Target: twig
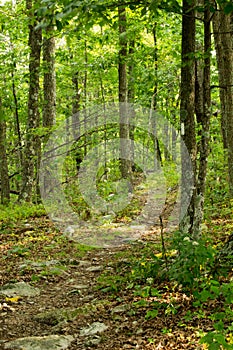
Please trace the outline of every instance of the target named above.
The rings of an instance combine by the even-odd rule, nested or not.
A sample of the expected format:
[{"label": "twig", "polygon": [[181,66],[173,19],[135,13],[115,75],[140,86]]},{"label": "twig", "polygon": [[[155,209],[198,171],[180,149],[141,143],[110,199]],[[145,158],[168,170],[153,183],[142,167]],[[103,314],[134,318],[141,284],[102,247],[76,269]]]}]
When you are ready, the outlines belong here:
[{"label": "twig", "polygon": [[168,263],[167,259],[166,250],[164,239],[164,234],[163,236],[164,230],[163,232],[164,228],[163,221],[161,214],[159,217],[160,221],[160,226],[161,238],[162,252],[162,256],[165,261],[166,267],[167,272],[168,270]]}]

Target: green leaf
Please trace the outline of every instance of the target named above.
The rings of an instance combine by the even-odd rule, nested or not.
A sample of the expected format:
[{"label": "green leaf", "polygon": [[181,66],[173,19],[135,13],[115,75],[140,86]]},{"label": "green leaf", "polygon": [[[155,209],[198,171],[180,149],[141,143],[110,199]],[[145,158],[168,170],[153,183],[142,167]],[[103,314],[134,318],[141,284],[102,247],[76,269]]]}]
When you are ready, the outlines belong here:
[{"label": "green leaf", "polygon": [[224,13],[228,15],[229,14],[233,12],[233,3],[228,3],[224,8]]},{"label": "green leaf", "polygon": [[149,320],[147,319],[152,319],[157,317],[158,313],[158,310],[156,309],[152,309],[154,310],[150,310],[146,313],[145,318],[145,319]]},{"label": "green leaf", "polygon": [[62,22],[56,19],[55,23],[56,23],[57,30],[60,31],[63,29],[63,25]]},{"label": "green leaf", "polygon": [[225,330],[224,329],[224,325],[223,321],[220,321],[214,324],[214,328],[219,331]]}]

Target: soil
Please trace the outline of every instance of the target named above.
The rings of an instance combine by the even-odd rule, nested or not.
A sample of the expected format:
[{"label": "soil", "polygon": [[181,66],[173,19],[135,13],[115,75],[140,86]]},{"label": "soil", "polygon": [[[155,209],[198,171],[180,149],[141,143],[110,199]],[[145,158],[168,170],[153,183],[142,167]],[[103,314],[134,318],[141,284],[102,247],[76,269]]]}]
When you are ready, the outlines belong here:
[{"label": "soil", "polygon": [[[15,225],[2,227],[1,241],[0,276],[1,285],[11,282],[25,281],[40,289],[40,295],[34,297],[8,298],[0,295],[0,339],[4,342],[27,336],[38,336],[54,334],[72,335],[75,339],[69,347],[68,350],[94,349],[104,350],[143,349],[147,350],[164,349],[169,350],[196,349],[204,349],[199,342],[201,330],[207,330],[211,327],[207,320],[196,317],[185,319],[188,311],[193,311],[192,298],[182,292],[180,287],[165,281],[153,282],[153,288],[159,288],[160,294],[160,302],[167,302],[171,307],[166,309],[160,308],[157,316],[151,319],[145,319],[146,315],[151,306],[143,305],[143,300],[147,299],[148,304],[159,299],[155,296],[149,296],[143,297],[134,292],[136,288],[142,289],[146,282],[140,280],[133,283],[126,277],[133,273],[132,257],[134,262],[142,258],[142,252],[151,250],[157,254],[156,245],[160,245],[160,237],[152,232],[141,241],[110,248],[96,249],[90,249],[64,237],[53,225],[47,217],[39,217],[26,220]],[[78,310],[75,317],[62,322],[52,318],[39,321],[36,315],[56,309]],[[94,322],[102,322],[109,328],[102,333],[88,339],[84,336],[80,336],[80,331]],[[32,262],[59,261],[55,265],[40,267]],[[122,310],[112,312],[116,306],[122,306]],[[153,247],[148,242],[148,237],[154,241]],[[206,310],[207,314],[211,312],[211,308]]]}]

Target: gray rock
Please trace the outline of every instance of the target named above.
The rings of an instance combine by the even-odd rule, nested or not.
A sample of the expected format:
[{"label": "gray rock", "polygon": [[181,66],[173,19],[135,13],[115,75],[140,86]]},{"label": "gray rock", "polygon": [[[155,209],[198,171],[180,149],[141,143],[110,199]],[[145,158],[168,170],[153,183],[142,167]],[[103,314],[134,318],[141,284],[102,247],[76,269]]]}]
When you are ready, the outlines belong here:
[{"label": "gray rock", "polygon": [[122,304],[124,305],[119,305],[115,307],[112,309],[112,313],[123,313],[129,310],[129,305],[127,304]]},{"label": "gray rock", "polygon": [[84,289],[88,289],[89,287],[89,285],[85,285],[79,284],[81,285],[75,285],[71,286],[75,289],[79,289],[77,290]]},{"label": "gray rock", "polygon": [[61,263],[57,260],[50,260],[38,262],[32,261],[28,260],[30,261],[25,261],[25,263],[20,265],[19,268],[22,269],[29,267],[34,268],[40,270],[46,267],[50,267]]},{"label": "gray rock", "polygon": [[98,333],[101,333],[108,329],[108,325],[107,327],[104,323],[97,322],[94,322],[94,323],[89,326],[90,327],[84,328],[80,331],[80,336],[90,336],[94,335]]},{"label": "gray rock", "polygon": [[92,266],[88,268],[87,267],[86,271],[91,272],[98,272],[103,270],[103,266]]},{"label": "gray rock", "polygon": [[67,349],[70,344],[74,339],[72,336],[68,335],[69,336],[49,335],[51,336],[37,337],[30,337],[20,338],[10,342],[6,343],[4,348],[12,350],[12,349],[29,350],[63,350]]},{"label": "gray rock", "polygon": [[35,320],[40,323],[45,324],[52,326],[58,325],[58,324],[62,322],[71,321],[76,318],[78,314],[79,314],[81,309],[77,309],[55,309],[42,312],[34,316],[34,320]]},{"label": "gray rock", "polygon": [[80,261],[79,262],[79,266],[85,266],[83,267],[90,266],[91,266],[91,262],[86,260],[82,260]]},{"label": "gray rock", "polygon": [[89,286],[87,285],[76,285],[72,286],[74,288],[68,292],[67,295],[78,294],[82,295],[81,294],[81,290],[84,290],[89,288]]},{"label": "gray rock", "polygon": [[57,310],[52,310],[54,311],[49,311],[42,313],[40,313],[34,316],[34,320],[40,323],[49,325],[50,326],[54,326],[64,321],[66,321],[66,317],[64,316],[62,312],[60,312]]},{"label": "gray rock", "polygon": [[20,296],[25,297],[32,297],[37,296],[40,294],[40,290],[37,288],[33,287],[29,284],[24,282],[18,282],[16,283],[10,283],[5,285],[0,288],[0,294],[6,295],[8,297]]},{"label": "gray rock", "polygon": [[84,346],[93,347],[97,345],[101,342],[101,338],[97,336],[94,337],[96,338],[91,338],[86,340],[84,344],[86,345]]}]

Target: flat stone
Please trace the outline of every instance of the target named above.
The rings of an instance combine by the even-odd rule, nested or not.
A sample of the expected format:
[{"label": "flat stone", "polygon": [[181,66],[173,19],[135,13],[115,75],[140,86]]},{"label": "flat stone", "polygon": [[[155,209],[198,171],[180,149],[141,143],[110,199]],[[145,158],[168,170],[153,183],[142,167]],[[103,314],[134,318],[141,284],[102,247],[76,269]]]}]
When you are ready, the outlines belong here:
[{"label": "flat stone", "polygon": [[86,260],[82,260],[78,262],[80,263],[77,265],[81,266],[85,266],[83,267],[90,266],[91,266],[91,262]]},{"label": "flat stone", "polygon": [[84,285],[80,284],[81,285],[72,285],[72,287],[74,290],[87,289],[91,286],[87,285]]},{"label": "flat stone", "polygon": [[78,309],[55,309],[42,312],[34,316],[34,320],[40,323],[45,324],[52,326],[54,326],[62,322],[69,321],[71,321],[76,318],[80,311],[80,309],[76,308]]},{"label": "flat stone", "polygon": [[72,336],[68,335],[69,336],[49,335],[51,336],[38,337],[34,337],[36,336],[30,337],[20,338],[5,344],[4,348],[12,350],[12,349],[29,350],[63,350],[67,349],[70,344],[74,339]]},{"label": "flat stone", "polygon": [[97,336],[94,337],[96,338],[87,339],[84,344],[89,347],[93,347],[97,345],[101,342],[101,338]]},{"label": "flat stone", "polygon": [[111,312],[114,313],[123,313],[129,310],[129,305],[127,304],[122,304],[124,305],[119,305],[113,308]]},{"label": "flat stone", "polygon": [[48,260],[46,261],[42,261],[38,262],[32,261],[27,261],[23,264],[20,265],[19,268],[22,269],[29,267],[32,267],[36,269],[40,269],[40,270],[44,268],[45,267],[50,267],[61,263],[57,260]]},{"label": "flat stone", "polygon": [[98,272],[103,270],[103,266],[92,266],[88,268],[87,267],[86,271],[91,272]]},{"label": "flat stone", "polygon": [[32,297],[37,296],[40,294],[40,290],[37,288],[33,287],[29,284],[24,282],[18,282],[16,283],[10,283],[5,285],[0,288],[0,294],[6,295],[8,297],[20,296],[25,297]]},{"label": "flat stone", "polygon": [[94,323],[89,326],[90,327],[84,328],[80,331],[80,336],[90,336],[94,335],[98,333],[101,333],[108,329],[108,325],[107,327],[104,323],[97,322],[94,322]]}]

